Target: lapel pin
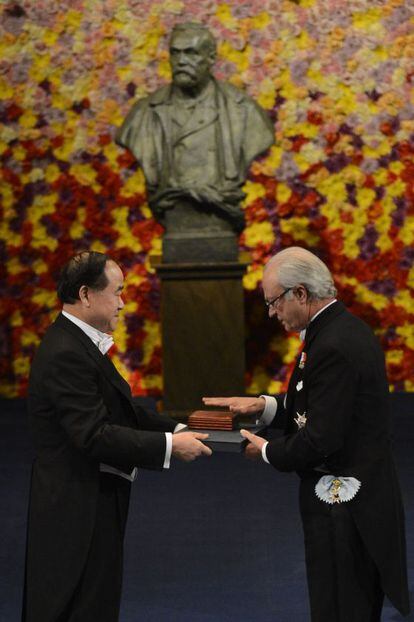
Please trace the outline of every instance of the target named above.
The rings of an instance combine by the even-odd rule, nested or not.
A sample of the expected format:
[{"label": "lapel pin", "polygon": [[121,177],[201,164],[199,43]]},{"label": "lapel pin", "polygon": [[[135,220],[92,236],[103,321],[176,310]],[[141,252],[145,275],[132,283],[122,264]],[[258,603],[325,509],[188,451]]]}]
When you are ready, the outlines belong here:
[{"label": "lapel pin", "polygon": [[306,411],[301,415],[299,412],[296,412],[297,416],[294,420],[298,427],[298,429],[304,428],[307,422]]}]

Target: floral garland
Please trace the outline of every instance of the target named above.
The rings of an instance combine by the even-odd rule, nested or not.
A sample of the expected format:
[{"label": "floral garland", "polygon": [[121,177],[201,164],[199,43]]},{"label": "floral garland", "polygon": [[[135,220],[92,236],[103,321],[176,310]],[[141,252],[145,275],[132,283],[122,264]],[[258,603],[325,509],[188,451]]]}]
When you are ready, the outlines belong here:
[{"label": "floral garland", "polygon": [[251,252],[252,262],[244,281],[249,322],[247,345],[247,391],[283,391],[298,348],[296,335],[285,336],[271,323],[267,323],[260,290],[263,263],[272,253],[295,243],[315,251],[335,273],[340,298],[376,330],[384,349],[392,389],[413,391],[414,347],[414,244],[414,4],[401,0],[233,0],[225,2],[182,0],[16,0],[1,4],[0,76],[0,208],[1,332],[1,394],[8,397],[25,395],[30,362],[40,338],[58,310],[54,280],[61,265],[76,251],[88,248],[110,253],[127,270],[125,316],[116,331],[114,360],[137,394],[162,395],[158,281],[149,263],[149,254],[160,252],[162,228],[152,219],[147,205],[143,174],[131,156],[114,144],[114,133],[134,101],[169,81],[168,34],[176,22],[200,21],[208,25],[219,42],[215,75],[249,92],[269,113],[275,123],[276,144],[265,157],[253,164],[245,189],[246,228],[240,239],[240,249]]}]

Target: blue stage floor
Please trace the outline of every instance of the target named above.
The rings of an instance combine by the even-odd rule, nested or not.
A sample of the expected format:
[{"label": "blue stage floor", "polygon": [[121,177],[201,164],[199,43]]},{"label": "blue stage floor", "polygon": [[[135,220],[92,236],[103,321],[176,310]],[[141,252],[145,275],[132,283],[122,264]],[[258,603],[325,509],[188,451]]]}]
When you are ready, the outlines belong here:
[{"label": "blue stage floor", "polygon": [[[301,527],[297,506],[297,480],[295,475],[280,474],[264,463],[251,463],[238,454],[216,454],[212,457],[190,464],[174,463],[169,472],[141,471],[134,485],[127,532],[123,598],[120,622],[305,622],[309,621]],[[28,489],[32,454],[24,412],[24,402],[0,401],[0,622],[17,622],[20,618]],[[395,420],[395,451],[406,507],[410,588],[414,589],[414,497],[412,492],[414,477],[414,396],[402,396],[394,400]],[[404,619],[386,603],[382,622],[396,622]],[[414,621],[414,614],[404,620]]]}]

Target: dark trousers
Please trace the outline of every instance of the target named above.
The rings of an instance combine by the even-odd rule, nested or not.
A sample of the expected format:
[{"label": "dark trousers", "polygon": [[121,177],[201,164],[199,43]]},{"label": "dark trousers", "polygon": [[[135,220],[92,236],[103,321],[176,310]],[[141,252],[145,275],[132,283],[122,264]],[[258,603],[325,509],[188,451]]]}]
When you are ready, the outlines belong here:
[{"label": "dark trousers", "polygon": [[123,555],[123,543],[126,519],[125,509],[120,505],[118,495],[118,488],[125,484],[116,476],[105,474],[100,474],[100,487],[95,526],[92,540],[85,567],[80,581],[70,602],[57,622],[118,622],[122,583]]},{"label": "dark trousers", "polygon": [[300,504],[305,540],[306,565],[312,622],[380,622],[384,596],[380,583],[379,574],[360,537],[347,503],[335,504],[331,505],[320,500],[316,496],[314,488],[318,480],[318,476],[302,479],[300,489]]}]

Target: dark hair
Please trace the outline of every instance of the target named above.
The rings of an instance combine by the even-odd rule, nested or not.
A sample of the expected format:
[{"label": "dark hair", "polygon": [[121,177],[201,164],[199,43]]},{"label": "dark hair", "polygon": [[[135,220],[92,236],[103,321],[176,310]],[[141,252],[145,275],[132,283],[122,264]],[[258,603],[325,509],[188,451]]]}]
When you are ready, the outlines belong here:
[{"label": "dark hair", "polygon": [[106,262],[111,259],[104,254],[93,251],[83,251],[70,259],[61,270],[57,286],[57,294],[62,303],[74,304],[79,298],[79,290],[84,285],[89,287],[97,291],[103,290],[108,284],[108,280],[105,274],[105,270]]}]

